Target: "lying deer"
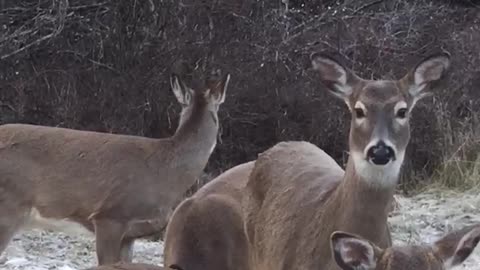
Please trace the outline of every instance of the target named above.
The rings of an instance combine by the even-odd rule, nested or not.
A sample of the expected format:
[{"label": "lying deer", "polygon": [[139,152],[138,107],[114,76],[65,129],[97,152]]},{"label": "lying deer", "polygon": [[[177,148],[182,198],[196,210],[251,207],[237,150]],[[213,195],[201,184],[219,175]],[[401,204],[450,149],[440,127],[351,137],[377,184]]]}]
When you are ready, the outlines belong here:
[{"label": "lying deer", "polygon": [[[216,259],[244,254],[245,242],[235,242],[230,239],[244,239],[247,243],[249,269],[320,269],[325,270],[338,269],[330,254],[330,234],[337,230],[348,231],[369,239],[378,246],[384,248],[392,245],[387,220],[404,155],[410,136],[409,117],[417,101],[428,94],[431,84],[441,78],[449,67],[450,59],[448,54],[433,55],[420,62],[401,80],[364,80],[332,58],[315,53],[312,57],[313,68],[319,72],[321,81],[329,91],[346,103],[352,115],[349,143],[350,155],[345,171],[329,156],[315,145],[305,142],[282,142],[261,154],[255,162],[240,165],[225,172],[198,191],[211,197],[220,196],[222,200],[209,200],[208,204],[200,199],[201,195],[183,203],[176,209],[167,228],[165,243],[165,265],[186,269],[196,261],[208,262],[194,269],[237,269],[225,261],[217,268]],[[189,244],[186,239],[193,235],[197,238]],[[245,224],[244,233],[237,229]],[[212,235],[216,241],[208,242]],[[209,210],[197,210],[207,206]]]},{"label": "lying deer", "polygon": [[248,270],[248,257],[247,240],[245,236],[241,203],[248,175],[253,167],[253,161],[230,169],[201,188],[191,197],[183,201],[174,211],[165,233],[164,258],[165,266],[177,269],[187,270],[191,269],[220,270]]},{"label": "lying deer", "polygon": [[204,89],[190,89],[176,74],[171,77],[172,90],[182,109],[178,128],[172,138],[156,139],[135,136],[121,135],[33,125],[11,124],[0,126],[0,253],[4,250],[12,236],[22,224],[31,223],[35,226],[47,227],[58,222],[72,221],[81,224],[88,230],[95,233],[97,257],[99,265],[131,260],[132,247],[135,237],[142,237],[129,232],[138,232],[136,226],[141,227],[152,221],[161,228],[166,226],[168,216],[185,192],[202,172],[216,144],[219,125],[217,113],[220,105],[224,102],[226,89],[230,78],[229,74],[221,78],[214,74],[206,80]]},{"label": "lying deer", "polygon": [[480,225],[474,225],[450,233],[432,244],[415,245],[405,246],[395,246],[384,249],[360,236],[340,231],[334,232],[331,236],[332,256],[340,268],[344,270],[353,270],[351,269],[363,270],[446,270],[458,265],[465,261],[472,253],[480,240]]},{"label": "lying deer", "polygon": [[449,66],[450,58],[448,54],[439,54],[428,57],[416,65],[406,76],[399,80],[368,80],[360,78],[352,71],[330,57],[314,54],[312,58],[313,68],[319,72],[321,82],[332,93],[344,101],[352,114],[349,138],[349,147],[350,155],[344,172],[332,158],[316,146],[306,142],[286,142],[280,143],[260,155],[256,161],[246,187],[247,198],[245,208],[245,225],[252,263],[256,269],[317,269],[330,270],[338,268],[330,255],[330,234],[337,230],[347,231],[362,236],[383,249],[391,245],[391,238],[387,222],[388,214],[410,136],[409,118],[416,102],[429,93],[429,86],[442,77]]}]

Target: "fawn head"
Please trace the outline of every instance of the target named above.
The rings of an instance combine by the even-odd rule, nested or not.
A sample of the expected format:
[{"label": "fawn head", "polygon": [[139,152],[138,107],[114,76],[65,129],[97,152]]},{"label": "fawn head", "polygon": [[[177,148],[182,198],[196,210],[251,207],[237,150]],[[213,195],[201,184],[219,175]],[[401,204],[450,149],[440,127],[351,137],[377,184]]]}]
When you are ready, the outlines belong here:
[{"label": "fawn head", "polygon": [[179,75],[172,73],[170,81],[172,90],[177,100],[183,108],[180,115],[180,125],[193,113],[199,113],[194,111],[195,108],[204,107],[209,111],[216,125],[218,125],[218,111],[219,107],[225,100],[226,91],[230,80],[230,74],[220,75],[220,70],[214,70],[206,79],[203,88],[199,89],[193,89],[187,86],[183,80],[181,80]]},{"label": "fawn head", "polygon": [[384,249],[380,248],[371,242],[359,236],[339,231],[332,233],[331,238],[331,248],[333,255],[335,261],[341,269],[347,270],[446,270],[460,264],[468,258],[474,250],[480,240],[480,225],[470,226],[448,234],[442,238],[431,244],[404,246],[395,246]]},{"label": "fawn head", "polygon": [[450,56],[446,53],[432,55],[421,61],[400,80],[368,80],[358,77],[355,73],[332,58],[321,54],[313,54],[311,58],[314,70],[319,72],[321,81],[331,93],[344,100],[350,110],[352,117],[349,139],[350,154],[353,159],[356,173],[368,181],[374,181],[379,179],[388,178],[393,180],[382,183],[375,183],[383,185],[396,183],[405,152],[410,136],[409,118],[412,110],[417,101],[430,93],[429,89],[432,83],[442,78],[450,64]]}]

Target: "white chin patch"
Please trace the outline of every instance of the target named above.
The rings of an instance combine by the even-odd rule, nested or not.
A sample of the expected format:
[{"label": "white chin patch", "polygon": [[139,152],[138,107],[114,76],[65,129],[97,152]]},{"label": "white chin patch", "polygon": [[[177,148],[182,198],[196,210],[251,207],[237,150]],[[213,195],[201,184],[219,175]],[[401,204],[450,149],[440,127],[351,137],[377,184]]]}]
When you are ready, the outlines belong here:
[{"label": "white chin patch", "polygon": [[397,184],[401,166],[403,162],[404,156],[404,152],[397,153],[397,157],[395,160],[391,161],[385,165],[376,165],[368,161],[364,158],[364,154],[360,152],[351,152],[352,157],[357,175],[361,177],[363,181],[365,181],[372,185],[383,187],[389,187],[394,186]]}]

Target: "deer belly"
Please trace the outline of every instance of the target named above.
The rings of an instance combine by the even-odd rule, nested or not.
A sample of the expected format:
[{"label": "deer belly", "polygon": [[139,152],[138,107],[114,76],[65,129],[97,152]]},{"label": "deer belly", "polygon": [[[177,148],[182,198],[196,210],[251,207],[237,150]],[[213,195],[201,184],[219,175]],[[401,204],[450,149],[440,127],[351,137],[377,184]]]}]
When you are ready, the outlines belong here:
[{"label": "deer belly", "polygon": [[66,218],[52,218],[43,216],[38,209],[32,208],[30,212],[24,225],[24,229],[34,229],[51,230],[63,232],[68,234],[81,235],[92,235],[92,233],[83,226],[77,222],[70,220]]}]

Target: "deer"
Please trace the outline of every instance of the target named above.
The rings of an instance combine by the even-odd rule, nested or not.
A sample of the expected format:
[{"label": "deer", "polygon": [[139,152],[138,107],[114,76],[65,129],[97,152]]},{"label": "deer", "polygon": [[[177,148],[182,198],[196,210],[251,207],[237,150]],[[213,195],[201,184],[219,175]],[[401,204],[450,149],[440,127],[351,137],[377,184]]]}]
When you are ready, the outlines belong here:
[{"label": "deer", "polygon": [[369,80],[361,78],[334,58],[320,53],[315,53],[311,55],[312,67],[320,76],[320,81],[330,93],[344,101],[351,113],[351,120],[349,136],[349,156],[345,171],[325,152],[313,144],[301,141],[281,142],[259,155],[246,185],[246,197],[244,209],[245,226],[252,264],[255,269],[316,269],[333,270],[339,268],[331,257],[329,238],[331,233],[338,230],[345,231],[362,236],[382,248],[390,247],[392,242],[387,220],[410,135],[409,119],[417,101],[431,93],[432,86],[444,76],[450,65],[450,55],[446,53],[434,54],[422,60],[400,80]]},{"label": "deer", "polygon": [[135,237],[142,237],[140,228],[154,223],[159,229],[165,228],[172,211],[203,171],[216,145],[219,127],[218,109],[224,101],[231,74],[220,75],[220,70],[214,70],[203,82],[203,87],[189,88],[180,75],[174,72],[170,77],[171,88],[181,108],[178,126],[173,136],[159,139],[136,136],[77,130],[64,128],[22,124],[7,124],[0,126],[0,254],[5,249],[14,233],[25,227],[59,228],[66,232],[74,225],[78,225],[90,233],[94,233],[98,265],[111,264],[118,262],[131,262]]},{"label": "deer", "polygon": [[[165,241],[165,265],[188,270],[195,269],[318,269],[327,270],[340,269],[330,256],[330,234],[337,230],[350,231],[370,240],[381,248],[389,247],[392,243],[387,218],[391,210],[394,193],[410,136],[409,118],[417,101],[431,94],[434,84],[444,77],[450,65],[450,56],[447,52],[430,55],[419,62],[400,80],[368,80],[361,78],[334,58],[325,54],[315,53],[311,55],[312,67],[320,76],[320,82],[328,92],[344,101],[352,116],[349,137],[350,154],[344,171],[335,160],[315,145],[304,141],[291,141],[281,142],[259,154],[256,160],[241,164],[228,170],[197,191],[198,195],[184,201],[175,209],[167,226]],[[218,266],[217,259],[243,255],[248,254],[243,260],[249,265],[233,266],[225,261]],[[205,201],[205,197],[222,199]],[[192,266],[199,261],[204,263]]]},{"label": "deer", "polygon": [[383,249],[379,247],[374,243],[361,236],[342,231],[336,231],[330,235],[330,240],[333,259],[342,270],[349,270],[353,269],[364,270],[402,270],[406,269],[413,270],[445,270],[450,269],[464,262],[472,253],[480,240],[480,224],[475,224],[449,233],[431,244],[424,243],[415,245],[396,246],[388,247]]}]

